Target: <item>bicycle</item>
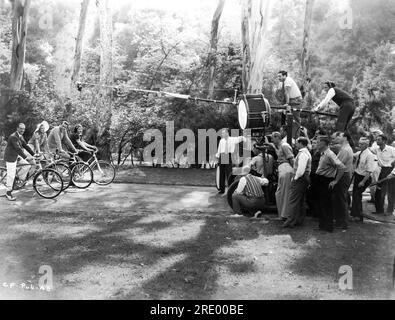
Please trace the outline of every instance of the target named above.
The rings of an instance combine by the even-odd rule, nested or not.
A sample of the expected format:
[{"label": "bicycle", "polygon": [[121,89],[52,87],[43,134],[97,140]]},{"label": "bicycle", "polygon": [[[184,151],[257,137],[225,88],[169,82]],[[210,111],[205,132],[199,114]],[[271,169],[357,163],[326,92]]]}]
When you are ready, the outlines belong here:
[{"label": "bicycle", "polygon": [[93,172],[89,165],[84,162],[78,157],[76,153],[68,152],[70,156],[69,163],[64,163],[64,160],[60,160],[56,163],[61,163],[67,166],[71,171],[71,184],[79,189],[86,189],[92,184],[93,180]]},{"label": "bicycle", "polygon": [[63,191],[67,189],[70,185],[72,180],[72,174],[70,168],[65,164],[61,162],[60,163],[60,158],[58,154],[52,154],[52,156],[48,159],[45,153],[43,153],[39,163],[44,163],[44,168],[52,169],[56,171],[60,174],[63,181]]},{"label": "bicycle", "polygon": [[93,172],[93,180],[96,184],[101,185],[107,185],[111,184],[114,180],[116,175],[115,168],[112,164],[104,160],[98,160],[96,155],[98,151],[93,151],[92,154],[91,158],[85,163],[89,165],[89,166]]},{"label": "bicycle", "polygon": [[[62,192],[63,188],[63,182],[62,178],[58,172],[52,169],[47,168],[39,169],[38,166],[40,164],[39,160],[35,157],[35,162],[36,168],[33,173],[29,172],[25,180],[21,180],[18,175],[22,167],[27,166],[33,166],[30,164],[17,165],[17,168],[19,168],[16,173],[13,186],[13,190],[19,190],[25,187],[29,180],[33,179],[33,188],[38,195],[46,199],[54,199]],[[0,183],[6,186],[7,173],[7,169],[4,167],[0,167]]]}]

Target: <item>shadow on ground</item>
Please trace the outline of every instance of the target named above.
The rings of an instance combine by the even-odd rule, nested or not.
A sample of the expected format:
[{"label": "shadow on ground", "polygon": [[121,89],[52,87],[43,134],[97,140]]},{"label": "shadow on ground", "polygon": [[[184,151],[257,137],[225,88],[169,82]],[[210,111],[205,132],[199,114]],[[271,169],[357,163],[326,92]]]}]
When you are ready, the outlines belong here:
[{"label": "shadow on ground", "polygon": [[[375,223],[353,224],[349,231],[324,234],[313,230],[316,225],[315,220],[309,219],[303,228],[291,230],[281,229],[279,220],[266,224],[260,220],[231,217],[224,198],[212,194],[212,189],[153,187],[135,185],[115,189],[97,189],[85,192],[70,191],[66,197],[46,207],[33,205],[30,197],[21,196],[18,205],[7,205],[7,211],[2,210],[0,221],[0,247],[3,258],[0,263],[0,281],[13,282],[31,281],[37,283],[39,265],[50,265],[54,273],[54,289],[51,293],[33,292],[0,288],[0,297],[50,299],[295,299],[315,299],[328,298],[353,299],[390,298],[392,283],[394,226]],[[342,291],[338,287],[339,276],[338,270],[341,265],[350,265],[354,273],[354,290]]]}]

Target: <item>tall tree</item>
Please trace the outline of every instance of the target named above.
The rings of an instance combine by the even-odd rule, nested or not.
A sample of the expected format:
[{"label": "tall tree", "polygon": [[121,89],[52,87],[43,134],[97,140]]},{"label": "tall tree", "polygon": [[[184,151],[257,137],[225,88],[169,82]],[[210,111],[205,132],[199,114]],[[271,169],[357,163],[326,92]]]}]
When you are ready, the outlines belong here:
[{"label": "tall tree", "polygon": [[266,36],[271,8],[271,0],[244,0],[242,4],[242,36],[243,74],[242,76],[243,90],[248,93],[260,93],[262,90],[264,65],[267,57],[267,48],[268,46]]},{"label": "tall tree", "polygon": [[305,86],[306,79],[308,78],[309,74],[309,53],[310,31],[311,27],[313,12],[314,0],[306,0],[305,16],[304,25],[303,41],[302,48],[301,60],[302,74],[302,82]]},{"label": "tall tree", "polygon": [[208,98],[213,100],[214,94],[214,79],[216,63],[216,59],[218,43],[218,32],[219,22],[224,8],[225,0],[218,0],[218,4],[212,19],[211,30],[210,51],[208,59],[209,72],[208,83]]},{"label": "tall tree", "polygon": [[251,57],[250,50],[250,24],[249,26],[251,7],[251,0],[243,0],[241,9],[242,13],[241,22],[242,49],[242,83],[243,91],[247,93],[247,90],[250,78]]},{"label": "tall tree", "polygon": [[10,90],[22,90],[24,69],[26,46],[27,26],[27,22],[30,5],[30,0],[12,0],[12,8],[13,12],[12,19],[12,35],[13,39],[12,48],[11,67],[10,78]]},{"label": "tall tree", "polygon": [[80,16],[79,21],[79,25],[78,32],[76,40],[76,44],[73,63],[73,69],[71,78],[72,84],[73,87],[74,82],[78,79],[78,75],[80,70],[81,65],[82,47],[83,38],[85,30],[87,15],[90,0],[83,0],[81,6]]},{"label": "tall tree", "polygon": [[268,45],[269,47],[267,36],[268,23],[271,10],[271,0],[260,0],[255,2],[256,9],[252,8],[254,13],[251,17],[254,27],[251,36],[253,40],[251,48],[251,61],[252,59],[249,85],[247,91],[251,93],[261,93],[263,84],[263,75],[268,53]]},{"label": "tall tree", "polygon": [[97,145],[101,152],[101,156],[106,159],[110,159],[111,155],[111,140],[110,131],[112,115],[112,88],[108,87],[113,84],[113,60],[112,17],[111,11],[108,0],[97,0],[97,4],[99,13],[100,25],[100,87],[99,98],[96,105],[96,119]]}]

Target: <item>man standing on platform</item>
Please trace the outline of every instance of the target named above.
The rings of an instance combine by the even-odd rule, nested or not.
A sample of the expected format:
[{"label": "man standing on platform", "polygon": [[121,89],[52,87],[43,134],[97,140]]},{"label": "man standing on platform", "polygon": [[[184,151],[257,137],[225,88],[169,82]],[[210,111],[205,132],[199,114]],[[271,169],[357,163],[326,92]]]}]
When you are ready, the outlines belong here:
[{"label": "man standing on platform", "polygon": [[285,221],[289,217],[287,216],[286,207],[288,202],[289,192],[291,185],[291,181],[293,172],[294,158],[293,151],[291,147],[288,143],[282,141],[282,135],[278,132],[272,132],[272,140],[278,157],[277,161],[279,165],[278,170],[278,185],[277,190],[275,194],[278,213],[280,218]]},{"label": "man standing on platform", "polygon": [[336,84],[330,81],[324,83],[326,91],[327,89],[327,94],[325,98],[318,106],[313,109],[313,111],[319,111],[323,107],[327,105],[331,100],[335,102],[340,108],[338,115],[338,119],[336,124],[335,131],[344,132],[346,131],[348,124],[352,118],[355,111],[354,101],[350,94],[336,87]]},{"label": "man standing on platform", "polygon": [[296,145],[299,151],[294,163],[294,176],[292,179],[288,203],[286,206],[286,215],[288,218],[282,227],[286,228],[288,227],[292,228],[303,224],[306,213],[306,209],[304,205],[305,197],[307,189],[310,183],[310,177],[312,159],[311,155],[307,148],[309,141],[306,137],[301,137],[297,139]]},{"label": "man standing on platform", "polygon": [[333,189],[332,197],[333,209],[335,221],[335,227],[340,228],[345,230],[349,227],[347,223],[349,207],[348,202],[348,191],[349,187],[350,187],[353,169],[353,160],[354,154],[349,142],[351,141],[351,136],[347,133],[338,132],[334,134],[334,144],[335,144],[341,147],[336,157],[343,163],[346,168],[343,175]]},{"label": "man standing on platform", "polygon": [[238,144],[242,142],[246,142],[247,140],[244,136],[236,137],[229,137],[229,129],[225,128],[221,130],[221,135],[222,137],[219,144],[218,149],[216,156],[219,162],[220,174],[220,178],[219,185],[220,189],[219,194],[225,194],[225,180],[227,180],[232,170],[232,157],[234,153],[235,149]]},{"label": "man standing on platform", "polygon": [[[393,169],[392,164],[395,160],[395,148],[390,146],[386,144],[388,139],[385,135],[381,135],[377,137],[376,141],[379,148],[375,150],[377,153],[378,163],[381,169],[379,181],[388,177],[392,173]],[[378,184],[375,195],[376,214],[384,214],[384,204],[386,195],[388,195],[388,206],[386,211],[386,215],[392,215],[394,210],[395,200],[395,180],[393,179]]]},{"label": "man standing on platform", "polygon": [[316,172],[317,182],[317,197],[318,195],[317,204],[319,219],[319,229],[323,231],[333,232],[333,218],[334,220],[333,212],[332,195],[334,187],[338,184],[343,175],[346,170],[346,168],[342,162],[337,158],[333,151],[330,150],[329,145],[330,141],[328,137],[324,136],[320,136],[318,139],[318,149],[321,153],[319,164]]},{"label": "man standing on platform", "polygon": [[[301,108],[302,102],[303,102],[302,95],[301,91],[296,83],[292,78],[288,76],[288,71],[279,71],[278,74],[279,85],[279,89],[282,94],[283,100],[282,102],[287,109],[288,112],[290,112],[292,108]],[[292,133],[292,138],[296,138],[296,134],[301,124],[300,112],[296,112],[292,111],[293,116]]]},{"label": "man standing on platform", "polygon": [[353,193],[352,197],[351,218],[354,221],[358,221],[363,222],[362,207],[362,194],[371,183],[372,181],[372,174],[375,168],[375,159],[373,154],[368,147],[369,147],[369,139],[365,137],[360,137],[359,143],[360,151],[355,154],[357,158],[354,175]]}]

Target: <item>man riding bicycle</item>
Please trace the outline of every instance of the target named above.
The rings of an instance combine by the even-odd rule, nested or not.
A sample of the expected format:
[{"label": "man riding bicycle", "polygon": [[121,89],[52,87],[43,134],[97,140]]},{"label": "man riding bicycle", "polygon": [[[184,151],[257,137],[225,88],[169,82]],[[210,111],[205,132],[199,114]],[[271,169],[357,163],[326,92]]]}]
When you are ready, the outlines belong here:
[{"label": "man riding bicycle", "polygon": [[53,128],[50,133],[48,137],[48,145],[51,153],[58,154],[62,159],[68,163],[70,159],[70,155],[68,151],[64,150],[63,146],[66,146],[72,153],[77,154],[78,150],[74,146],[69,137],[67,131],[69,127],[69,123],[67,121],[63,121],[61,125]]},{"label": "man riding bicycle", "polygon": [[6,163],[7,171],[6,194],[7,199],[11,201],[15,201],[16,199],[12,194],[13,186],[15,178],[16,173],[17,163],[22,166],[19,172],[19,177],[23,180],[25,180],[30,170],[35,164],[34,159],[25,154],[24,149],[28,151],[31,156],[36,156],[34,152],[27,144],[23,136],[25,130],[25,126],[23,123],[19,123],[16,133],[11,134],[8,140],[7,146],[5,150],[4,159]]}]

